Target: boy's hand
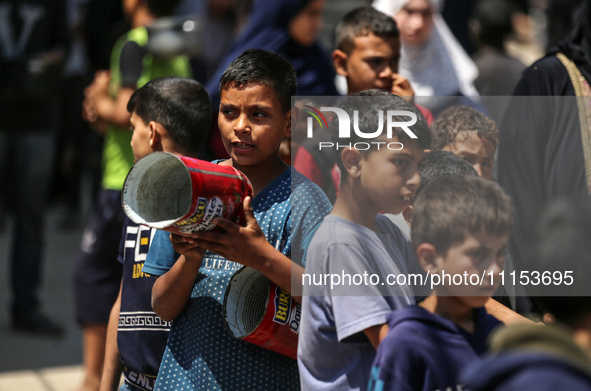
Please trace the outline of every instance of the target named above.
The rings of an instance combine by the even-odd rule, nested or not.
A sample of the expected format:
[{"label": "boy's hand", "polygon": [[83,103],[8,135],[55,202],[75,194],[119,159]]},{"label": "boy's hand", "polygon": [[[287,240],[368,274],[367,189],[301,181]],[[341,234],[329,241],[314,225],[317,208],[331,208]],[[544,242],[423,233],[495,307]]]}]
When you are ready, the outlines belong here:
[{"label": "boy's hand", "polygon": [[403,98],[409,102],[414,103],[414,97],[415,93],[411,86],[410,82],[404,77],[399,74],[395,73],[392,77],[393,79],[391,92],[394,94]]},{"label": "boy's hand", "polygon": [[203,248],[195,244],[195,239],[188,237],[182,236],[177,234],[171,233],[170,238],[173,247],[176,252],[185,256],[188,261],[200,261],[202,260],[206,250]]},{"label": "boy's hand", "polygon": [[246,218],[246,226],[242,227],[227,219],[223,218],[218,218],[214,220],[214,224],[218,227],[223,229],[223,232],[195,232],[190,236],[195,240],[194,244],[216,253],[229,260],[260,270],[264,268],[266,260],[267,262],[277,250],[268,242],[256,220],[251,205],[251,197],[246,197],[243,204]]},{"label": "boy's hand", "polygon": [[95,77],[91,87],[93,87],[94,92],[98,94],[108,93],[108,88],[111,76],[109,71],[102,70],[104,71],[98,71],[95,73]]}]

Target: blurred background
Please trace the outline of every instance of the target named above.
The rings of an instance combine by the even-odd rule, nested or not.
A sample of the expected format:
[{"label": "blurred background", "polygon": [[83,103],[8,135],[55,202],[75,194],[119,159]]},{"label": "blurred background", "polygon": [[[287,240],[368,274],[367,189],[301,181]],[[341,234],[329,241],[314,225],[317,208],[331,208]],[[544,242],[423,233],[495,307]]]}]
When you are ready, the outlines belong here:
[{"label": "blurred background", "polygon": [[[0,177],[0,274],[3,279],[0,283],[0,390],[75,390],[82,380],[82,333],[74,318],[72,267],[100,182],[102,139],[81,119],[81,107],[85,87],[91,83],[96,70],[108,69],[113,41],[130,28],[123,14],[122,0],[68,0],[66,6],[68,43],[59,72],[51,73],[51,91],[46,98],[52,102],[51,112],[55,125],[49,135],[55,146],[47,163],[49,190],[44,200],[45,224],[40,296],[43,310],[64,328],[66,334],[56,339],[12,332],[10,325],[9,253],[15,219],[7,201],[11,192],[4,175]],[[566,36],[573,26],[576,9],[582,0],[509,0],[512,6],[511,31],[503,43],[506,53],[527,65],[542,57],[547,49]],[[198,17],[205,22],[202,32],[206,49],[191,58],[195,78],[205,84],[213,74],[234,39],[248,20],[249,11],[256,5],[256,0],[183,0],[176,14],[187,17]],[[446,0],[442,13],[452,31],[469,55],[476,56],[479,47],[474,38],[474,11],[480,0]],[[322,17],[324,22],[317,38],[328,55],[333,49],[334,28],[342,16],[353,8],[372,3],[364,0],[326,0]],[[28,30],[26,25],[14,25],[14,30],[20,38]],[[17,40],[0,31],[0,42],[6,46],[7,39]],[[0,11],[5,9],[15,2],[0,1]],[[4,47],[3,56],[10,55],[9,50]],[[4,76],[0,83],[9,83]],[[43,114],[29,113],[34,116]]]}]

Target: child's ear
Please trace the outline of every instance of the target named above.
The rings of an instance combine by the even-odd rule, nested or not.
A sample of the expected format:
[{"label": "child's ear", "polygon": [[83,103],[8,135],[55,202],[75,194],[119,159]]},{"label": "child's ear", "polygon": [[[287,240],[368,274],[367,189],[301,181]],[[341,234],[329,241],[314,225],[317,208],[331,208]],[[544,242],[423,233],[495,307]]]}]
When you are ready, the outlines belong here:
[{"label": "child's ear", "polygon": [[332,56],[334,66],[337,73],[338,74],[344,76],[348,76],[347,69],[347,63],[348,57],[346,53],[338,49],[333,51]]},{"label": "child's ear", "polygon": [[287,120],[288,122],[286,128],[284,132],[284,136],[287,138],[291,137],[292,128],[296,126],[299,120],[300,115],[300,111],[298,107],[294,105],[290,109],[287,114]]},{"label": "child's ear", "polygon": [[162,144],[163,136],[166,131],[162,125],[154,121],[150,121],[148,125],[150,132],[150,139],[149,137],[150,147],[155,151],[162,151]]},{"label": "child's ear", "polygon": [[402,212],[402,214],[405,220],[409,226],[412,226],[412,214],[413,206],[411,205],[409,206],[407,206]]},{"label": "child's ear", "polygon": [[341,158],[344,168],[348,174],[352,178],[356,178],[360,175],[361,171],[361,164],[362,156],[361,152],[356,149],[352,148],[346,148],[341,151]]},{"label": "child's ear", "polygon": [[425,272],[429,272],[431,274],[437,274],[439,270],[438,269],[438,265],[436,264],[437,254],[435,247],[429,243],[420,243],[416,250],[417,258],[421,267]]}]

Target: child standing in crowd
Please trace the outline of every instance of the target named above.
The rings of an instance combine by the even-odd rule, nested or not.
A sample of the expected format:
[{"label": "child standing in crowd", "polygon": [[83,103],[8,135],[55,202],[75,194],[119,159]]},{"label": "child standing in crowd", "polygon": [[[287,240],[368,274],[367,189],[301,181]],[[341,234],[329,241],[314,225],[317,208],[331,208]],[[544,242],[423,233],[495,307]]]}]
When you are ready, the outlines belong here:
[{"label": "child standing in crowd", "polygon": [[83,236],[74,269],[75,306],[77,321],[82,325],[83,331],[85,377],[83,391],[97,390],[101,376],[109,314],[119,291],[122,268],[117,260],[119,243],[124,220],[124,215],[121,205],[121,190],[127,174],[133,162],[133,153],[129,143],[133,134],[129,130],[130,125],[127,104],[134,91],[152,79],[167,76],[190,76],[191,72],[188,57],[159,58],[147,51],[148,35],[146,27],[159,17],[171,15],[178,1],[150,0],[124,0],[123,6],[133,28],[118,40],[112,51],[110,72],[98,72],[93,83],[85,90],[84,116],[96,130],[104,134],[102,186],[94,212]]},{"label": "child standing in crowd", "polygon": [[495,151],[498,144],[498,130],[494,121],[473,108],[466,106],[452,106],[442,112],[431,125],[432,137],[431,149],[449,151],[463,158],[471,164],[480,176],[490,180],[492,176]]},{"label": "child standing in crowd", "polygon": [[[433,294],[437,300],[426,299],[420,306],[412,306],[391,312],[388,319],[390,330],[378,350],[372,369],[371,390],[431,390],[460,389],[458,378],[461,370],[485,352],[487,335],[502,322],[487,313],[484,306],[500,283],[500,273],[504,268],[507,243],[513,224],[513,214],[510,201],[499,186],[493,182],[477,177],[456,175],[435,180],[422,189],[414,204],[412,235],[413,245],[419,262],[435,286]],[[457,275],[466,277],[468,282],[455,284]],[[480,284],[471,284],[473,275],[479,278],[483,276]]]},{"label": "child standing in crowd", "polygon": [[300,390],[296,361],[258,346],[233,338],[226,329],[222,314],[222,301],[232,275],[243,265],[253,267],[288,292],[292,291],[292,273],[296,278],[304,272],[300,264],[307,237],[330,209],[329,201],[319,188],[280,160],[278,152],[282,139],[291,133],[291,116],[298,112],[291,107],[291,98],[296,92],[296,78],[293,67],[283,57],[268,51],[253,49],[243,53],[230,64],[220,80],[221,99],[218,122],[224,145],[231,158],[220,163],[241,170],[253,185],[253,200],[247,197],[244,202],[247,219],[245,228],[224,219],[213,220],[222,232],[198,232],[188,238],[157,231],[143,269],[145,273],[159,276],[154,285],[152,296],[153,309],[165,320],[174,320],[156,384],[156,390],[213,389]]},{"label": "child standing in crowd", "polygon": [[[332,52],[333,64],[337,73],[345,78],[347,86],[347,93],[352,94],[371,89],[378,89],[391,92],[412,102],[414,95],[414,91],[406,78],[398,74],[398,65],[400,58],[400,40],[396,22],[390,17],[370,7],[359,7],[346,14],[336,27],[336,49]],[[330,141],[330,136],[323,132],[316,132],[314,138],[304,142],[295,155],[294,160],[294,167],[325,190],[333,202],[339,186],[339,173],[336,167],[333,154],[327,150],[318,150],[318,141]],[[433,120],[433,116],[429,110],[421,106],[416,105],[430,125]]]},{"label": "child standing in crowd", "polygon": [[[126,217],[123,236],[120,243],[119,260],[123,265],[123,275],[120,292],[110,315],[104,364],[100,391],[114,391],[118,388],[122,371],[125,378],[125,390],[153,390],[160,363],[167,341],[170,324],[159,318],[153,311],[151,305],[151,293],[155,278],[136,271],[142,267],[156,229],[134,223]],[[153,152],[162,151],[187,156],[196,157],[207,136],[207,130],[211,120],[211,103],[207,92],[202,85],[192,79],[177,77],[167,77],[152,80],[132,94],[127,107],[130,113],[133,132],[131,143],[135,162]]]},{"label": "child standing in crowd", "polygon": [[[306,275],[313,279],[322,276],[377,274],[385,281],[386,276],[405,274],[414,267],[414,258],[408,239],[381,211],[398,213],[410,203],[420,183],[419,168],[424,156],[424,150],[430,143],[430,133],[427,123],[416,107],[402,98],[381,90],[370,90],[343,98],[338,107],[352,118],[357,111],[359,129],[378,129],[379,111],[404,110],[416,116],[417,122],[408,128],[419,138],[410,138],[400,127],[394,127],[392,137],[386,139],[387,133],[372,139],[373,147],[366,151],[346,147],[336,151],[336,160],[341,172],[341,188],[331,213],[325,217],[310,243],[306,257]],[[366,389],[369,381],[371,365],[377,347],[387,331],[386,316],[394,309],[414,304],[414,292],[409,285],[382,285],[364,284],[353,286],[344,284],[331,288],[330,284],[306,284],[304,286],[298,355],[302,388],[306,390]],[[341,144],[346,140],[338,138],[339,121],[334,120],[330,127],[334,144]],[[351,132],[351,137],[345,141],[352,144],[365,141],[355,132]],[[384,144],[403,143],[403,148],[398,150],[387,148]],[[401,115],[393,121],[408,122],[408,116]]]},{"label": "child standing in crowd", "polygon": [[495,333],[491,341],[491,356],[481,362],[474,363],[461,375],[466,388],[475,391],[504,391],[529,389],[543,391],[582,391],[591,389],[591,359],[589,353],[591,349],[591,301],[588,278],[591,272],[589,257],[591,246],[588,234],[591,230],[591,204],[588,197],[559,199],[546,206],[543,212],[530,222],[524,249],[525,260],[545,279],[544,283],[529,286],[532,290],[533,298],[545,313],[546,326],[532,325],[514,325]]}]

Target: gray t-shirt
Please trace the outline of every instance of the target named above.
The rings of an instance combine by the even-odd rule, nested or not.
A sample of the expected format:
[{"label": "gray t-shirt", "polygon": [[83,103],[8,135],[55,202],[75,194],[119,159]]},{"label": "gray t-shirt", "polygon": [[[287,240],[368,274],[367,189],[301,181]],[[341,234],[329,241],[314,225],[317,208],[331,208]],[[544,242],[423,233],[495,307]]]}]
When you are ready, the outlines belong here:
[{"label": "gray t-shirt", "polygon": [[[327,215],[311,241],[306,257],[303,297],[298,352],[298,361],[302,390],[365,390],[368,384],[372,362],[376,352],[363,332],[366,328],[386,323],[386,317],[392,310],[414,304],[413,292],[410,286],[391,284],[387,282],[387,277],[406,273],[415,261],[408,238],[384,215],[376,216],[376,225],[381,234],[347,220],[333,215]],[[342,282],[336,286],[337,278],[337,274]],[[351,284],[347,283],[349,274],[351,278]]]}]

